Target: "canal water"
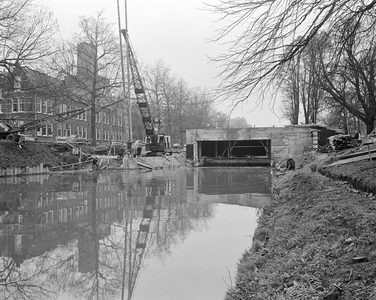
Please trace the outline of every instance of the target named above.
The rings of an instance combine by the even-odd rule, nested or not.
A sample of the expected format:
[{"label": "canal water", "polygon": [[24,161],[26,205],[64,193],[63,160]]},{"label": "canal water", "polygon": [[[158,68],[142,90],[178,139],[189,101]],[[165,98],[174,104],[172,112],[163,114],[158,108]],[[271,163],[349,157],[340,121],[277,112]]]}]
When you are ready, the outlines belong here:
[{"label": "canal water", "polygon": [[259,211],[270,199],[271,179],[268,168],[179,168],[144,172],[134,171],[97,172],[81,174],[47,175],[5,178],[0,178],[0,298],[9,299],[51,299],[68,300],[75,299],[192,300],[198,299],[213,300],[223,299],[227,289],[234,283],[237,264],[243,252],[251,245]]}]

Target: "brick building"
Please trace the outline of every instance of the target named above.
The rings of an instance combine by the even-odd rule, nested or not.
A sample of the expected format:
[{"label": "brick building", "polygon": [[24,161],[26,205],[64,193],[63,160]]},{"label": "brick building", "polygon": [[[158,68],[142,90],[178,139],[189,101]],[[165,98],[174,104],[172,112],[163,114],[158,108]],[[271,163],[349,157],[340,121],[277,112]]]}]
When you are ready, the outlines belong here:
[{"label": "brick building", "polygon": [[[98,144],[109,144],[114,141],[123,142],[127,140],[126,126],[126,114],[121,103],[109,106],[95,113],[95,118],[91,118],[91,110],[89,109],[82,113],[70,119],[59,122],[56,119],[56,114],[63,113],[78,109],[88,107],[84,103],[73,99],[64,95],[65,91],[72,87],[72,79],[67,77],[62,80],[40,73],[18,67],[12,74],[4,74],[0,78],[0,122],[6,122],[16,128],[22,125],[34,122],[41,119],[45,120],[42,125],[35,129],[28,130],[25,134],[36,137],[38,141],[45,142],[54,142],[59,137],[68,137],[74,135],[89,141],[94,137]],[[81,80],[84,75],[90,80],[90,72],[92,68],[87,66],[90,62],[90,46],[86,43],[79,43],[77,51],[77,77]],[[117,99],[101,98],[101,101],[107,104],[117,101]],[[96,133],[91,133],[91,120],[95,120]],[[109,80],[101,78],[101,85]]]}]

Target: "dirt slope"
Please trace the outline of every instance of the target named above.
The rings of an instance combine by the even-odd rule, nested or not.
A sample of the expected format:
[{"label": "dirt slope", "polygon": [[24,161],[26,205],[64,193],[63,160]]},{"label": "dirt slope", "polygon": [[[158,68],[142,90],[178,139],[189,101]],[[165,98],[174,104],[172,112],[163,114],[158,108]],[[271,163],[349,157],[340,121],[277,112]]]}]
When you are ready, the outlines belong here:
[{"label": "dirt slope", "polygon": [[[37,166],[41,163],[48,165],[54,166],[66,163],[74,163],[78,161],[78,156],[70,155],[70,152],[58,152],[48,145],[39,143],[27,143],[20,146],[15,143],[4,141],[0,141],[0,168],[19,167],[30,167]],[[137,161],[153,168],[153,169],[180,166],[185,166],[186,162],[185,153],[176,154],[176,153],[171,156],[143,157],[137,158]],[[101,155],[97,155],[96,156],[101,157]]]},{"label": "dirt slope", "polygon": [[4,141],[0,141],[0,168],[21,167],[32,167],[37,166],[41,163],[52,165],[58,165],[61,158],[50,149],[47,145],[38,143],[27,143],[21,146],[15,143]]}]

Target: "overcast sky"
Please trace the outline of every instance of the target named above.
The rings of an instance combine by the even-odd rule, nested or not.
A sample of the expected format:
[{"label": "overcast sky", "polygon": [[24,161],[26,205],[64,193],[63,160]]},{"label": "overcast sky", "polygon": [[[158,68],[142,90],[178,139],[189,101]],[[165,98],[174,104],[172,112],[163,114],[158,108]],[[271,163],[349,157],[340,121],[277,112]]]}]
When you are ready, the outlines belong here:
[{"label": "overcast sky", "polygon": [[[185,80],[190,87],[200,86],[209,88],[213,88],[220,82],[216,77],[219,71],[218,67],[209,63],[208,56],[219,55],[225,47],[207,41],[215,36],[215,32],[221,25],[216,21],[219,17],[203,9],[204,5],[202,0],[127,0],[128,22],[129,35],[135,52],[139,61],[151,65],[161,59],[170,67],[172,74]],[[99,11],[104,10],[106,19],[114,25],[114,30],[118,29],[117,0],[38,0],[38,2],[47,7],[53,12],[58,21],[60,31],[64,38],[68,38],[74,33],[79,32],[78,23],[79,16],[95,16]],[[256,99],[250,99],[245,104],[238,106],[233,113],[233,117],[245,117],[249,124],[259,126],[281,125],[283,121],[278,119],[269,109],[269,104],[265,102],[264,109],[255,108]],[[120,6],[122,27],[125,27],[124,15],[125,7],[125,0],[119,0]],[[216,107],[221,111],[228,112],[231,107],[231,101]],[[218,0],[206,0],[210,3],[216,3]]]}]

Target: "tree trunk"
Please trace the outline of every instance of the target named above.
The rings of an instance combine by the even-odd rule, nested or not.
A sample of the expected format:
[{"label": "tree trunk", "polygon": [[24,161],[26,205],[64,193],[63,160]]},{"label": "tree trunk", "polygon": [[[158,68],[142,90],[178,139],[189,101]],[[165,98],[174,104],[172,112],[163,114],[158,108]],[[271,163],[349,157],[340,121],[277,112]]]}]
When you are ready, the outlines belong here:
[{"label": "tree trunk", "polygon": [[96,111],[95,112],[95,108],[94,104],[91,108],[90,129],[91,127],[91,144],[92,146],[96,146],[96,125],[95,121],[96,119],[95,115]]},{"label": "tree trunk", "polygon": [[344,107],[343,112],[343,123],[345,134],[348,134],[348,126],[347,115],[347,111]]},{"label": "tree trunk", "polygon": [[374,128],[375,118],[370,118],[372,119],[367,120],[366,124],[367,134],[370,134],[373,130]]}]

